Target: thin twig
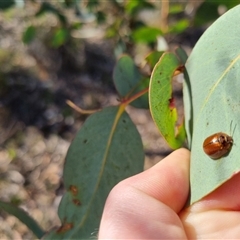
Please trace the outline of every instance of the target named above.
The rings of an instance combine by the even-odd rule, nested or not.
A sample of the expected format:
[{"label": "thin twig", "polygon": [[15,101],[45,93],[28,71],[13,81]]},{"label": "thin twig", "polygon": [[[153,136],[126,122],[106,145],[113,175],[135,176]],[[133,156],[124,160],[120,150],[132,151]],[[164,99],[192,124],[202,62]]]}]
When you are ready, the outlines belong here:
[{"label": "thin twig", "polygon": [[92,114],[96,112],[101,110],[102,109],[87,110],[85,110],[79,107],[71,101],[69,100],[67,100],[66,103],[72,108],[76,111],[82,114]]}]

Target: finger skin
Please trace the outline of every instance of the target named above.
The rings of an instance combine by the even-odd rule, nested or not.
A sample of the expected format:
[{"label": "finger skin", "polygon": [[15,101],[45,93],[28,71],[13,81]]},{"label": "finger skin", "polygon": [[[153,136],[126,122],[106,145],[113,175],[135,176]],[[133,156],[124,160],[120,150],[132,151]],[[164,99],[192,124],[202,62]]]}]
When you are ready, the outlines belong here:
[{"label": "finger skin", "polygon": [[189,188],[189,151],[185,149],[179,149],[174,152],[157,164],[148,170],[125,180],[116,185],[110,193],[105,206],[100,226],[99,235],[99,239],[187,239],[181,222],[179,218],[178,214],[184,206],[188,196]]},{"label": "finger skin", "polygon": [[183,223],[188,239],[240,239],[240,174],[236,174],[229,180],[213,192],[208,195],[202,199],[186,209],[181,212],[180,217]]}]

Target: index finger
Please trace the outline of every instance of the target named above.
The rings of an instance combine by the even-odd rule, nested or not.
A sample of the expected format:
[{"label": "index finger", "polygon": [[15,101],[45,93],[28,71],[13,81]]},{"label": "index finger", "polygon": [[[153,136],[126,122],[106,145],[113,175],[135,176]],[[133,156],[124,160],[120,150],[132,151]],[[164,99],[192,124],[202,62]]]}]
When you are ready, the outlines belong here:
[{"label": "index finger", "polygon": [[175,151],[151,168],[139,174],[129,178],[123,181],[122,184],[127,186],[131,186],[140,190],[150,196],[167,205],[176,212],[179,212],[184,206],[187,200],[189,191],[189,174],[190,156],[190,152],[186,149],[182,148]]}]

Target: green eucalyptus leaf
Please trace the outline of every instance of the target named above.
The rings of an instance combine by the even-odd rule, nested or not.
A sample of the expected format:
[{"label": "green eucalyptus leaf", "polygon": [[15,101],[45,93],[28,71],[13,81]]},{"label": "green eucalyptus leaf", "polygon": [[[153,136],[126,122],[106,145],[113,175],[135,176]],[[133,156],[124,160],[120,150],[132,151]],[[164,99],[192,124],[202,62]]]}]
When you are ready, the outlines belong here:
[{"label": "green eucalyptus leaf", "polygon": [[218,9],[218,5],[214,2],[203,2],[199,7],[196,12],[195,16],[194,17],[194,25],[197,26],[202,26],[202,25],[210,23],[217,19],[219,16]]},{"label": "green eucalyptus leaf", "polygon": [[229,9],[239,4],[240,2],[239,0],[230,0],[232,1],[226,0],[215,0],[217,1],[210,0],[206,0],[202,2],[202,3],[198,8],[195,15],[194,19],[194,23],[196,26],[200,26],[202,25],[211,23],[219,17],[219,7],[223,6]]},{"label": "green eucalyptus leaf", "polygon": [[59,47],[66,43],[66,42],[68,39],[70,35],[69,30],[65,28],[60,28],[56,30],[54,34],[52,40],[51,38],[51,43],[52,47],[58,48]]},{"label": "green eucalyptus leaf", "polygon": [[[240,25],[238,24],[240,21],[240,6],[237,6],[226,13],[207,29],[194,48],[187,61],[186,66],[189,77],[190,84],[185,84],[184,89],[185,125],[188,126],[190,122],[193,127],[192,132],[190,127],[186,127],[190,146],[191,146],[191,203],[195,202],[202,198],[217,188],[233,176],[240,171],[240,159],[238,146],[240,139],[239,125],[240,113],[239,103],[240,101],[239,93],[240,79],[240,50],[239,46],[240,42]],[[228,155],[220,158],[218,160],[214,160],[204,153],[203,148],[203,143],[206,138],[215,133],[222,132],[231,136],[235,127],[234,136],[234,144]]]},{"label": "green eucalyptus leaf", "polygon": [[176,14],[180,14],[178,13],[184,12],[184,5],[179,3],[173,3],[169,5],[169,14],[171,15]]},{"label": "green eucalyptus leaf", "polygon": [[175,50],[175,52],[178,57],[183,65],[185,65],[185,64],[187,60],[188,56],[184,49],[180,47],[177,47]]},{"label": "green eucalyptus leaf", "polygon": [[31,217],[23,210],[10,203],[0,201],[0,209],[3,210],[19,219],[19,220],[27,226],[37,237],[37,238],[41,238],[44,234],[44,232],[39,226],[33,218]]},{"label": "green eucalyptus leaf", "polygon": [[163,55],[164,51],[154,51],[152,52],[145,58],[147,63],[148,63],[152,70],[154,67],[157,63],[162,55]]},{"label": "green eucalyptus leaf", "polygon": [[133,17],[141,11],[147,9],[153,9],[155,8],[153,4],[148,1],[144,0],[135,0],[133,1],[126,1],[125,6],[125,12],[129,14]]},{"label": "green eucalyptus leaf", "polygon": [[[149,79],[143,76],[139,71],[131,57],[126,55],[123,55],[118,61],[114,69],[113,76],[113,80],[116,88],[119,94],[121,99],[127,99],[133,96],[142,90],[148,88],[149,84]],[[131,102],[131,105],[138,108],[147,108],[149,107],[148,100],[148,93],[145,93],[145,94],[135,100],[135,101]]]},{"label": "green eucalyptus leaf", "polygon": [[162,35],[162,31],[158,28],[153,27],[143,26],[144,27],[140,27],[132,32],[132,37],[134,41],[134,42],[139,43],[152,43],[156,42],[157,38],[157,37]]},{"label": "green eucalyptus leaf", "polygon": [[143,147],[140,136],[135,126],[128,115],[121,106],[106,108],[90,116],[84,124],[73,141],[68,151],[65,164],[63,176],[64,180],[64,185],[67,190],[63,197],[59,207],[59,216],[62,222],[62,226],[58,229],[51,232],[44,239],[88,239],[98,229],[103,209],[107,196],[112,188],[119,182],[124,179],[138,173],[143,170],[144,156]]},{"label": "green eucalyptus leaf", "polygon": [[177,34],[181,33],[188,28],[190,23],[188,19],[182,19],[178,21],[175,24],[171,25],[169,32]]},{"label": "green eucalyptus leaf", "polygon": [[181,147],[185,139],[185,133],[184,126],[180,125],[176,132],[177,111],[174,105],[174,99],[172,96],[172,78],[175,72],[178,68],[180,66],[180,62],[176,55],[172,53],[166,53],[162,55],[159,61],[154,68],[151,77],[149,91],[149,96],[150,110],[154,121],[158,128],[160,132],[167,142],[171,148],[175,149]]},{"label": "green eucalyptus leaf", "polygon": [[36,36],[36,32],[37,32],[35,27],[34,26],[30,26],[24,31],[22,39],[25,44],[28,44],[32,42]]}]

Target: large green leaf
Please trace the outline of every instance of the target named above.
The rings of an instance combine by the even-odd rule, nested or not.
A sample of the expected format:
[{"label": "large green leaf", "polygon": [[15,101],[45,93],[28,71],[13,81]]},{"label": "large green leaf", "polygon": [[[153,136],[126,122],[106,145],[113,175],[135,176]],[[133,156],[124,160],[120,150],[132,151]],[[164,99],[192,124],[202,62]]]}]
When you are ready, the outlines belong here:
[{"label": "large green leaf", "polygon": [[157,126],[160,132],[167,142],[171,148],[175,149],[180,147],[183,143],[185,139],[185,131],[183,125],[179,126],[176,132],[176,127],[177,117],[178,117],[176,108],[174,104],[174,99],[172,95],[172,78],[175,72],[178,68],[180,66],[180,62],[176,56],[172,53],[166,53],[161,56],[159,61],[154,68],[151,77],[149,91],[149,99],[150,109],[153,119]]},{"label": "large green leaf", "polygon": [[[149,84],[149,79],[145,78],[139,71],[131,57],[126,55],[123,55],[118,61],[114,69],[113,76],[114,83],[117,90],[122,100],[123,99],[127,99],[133,96],[142,90],[148,88]],[[145,93],[145,94],[135,100],[135,101],[131,102],[131,105],[138,108],[147,108],[149,107],[148,102],[148,93]]]},{"label": "large green leaf", "polygon": [[141,139],[136,127],[122,107],[109,107],[90,116],[84,124],[71,145],[67,154],[64,170],[64,184],[67,191],[63,197],[59,209],[59,216],[63,225],[57,230],[50,233],[45,239],[87,239],[98,229],[103,207],[107,196],[112,187],[120,181],[143,170],[144,154]]},{"label": "large green leaf", "polygon": [[44,232],[35,221],[35,220],[28,215],[25,211],[17,207],[10,203],[5,203],[7,202],[0,201],[0,209],[5,211],[10,214],[18,218],[23,223],[39,238],[41,238],[44,234]]},{"label": "large green leaf", "polygon": [[[190,85],[184,85],[184,100],[186,127],[191,123],[193,127],[193,132],[190,127],[186,128],[188,135],[193,135],[188,138],[191,142],[191,202],[195,202],[211,192],[229,179],[240,170],[239,142],[240,138],[239,126],[240,114],[240,107],[239,109],[240,97],[239,91],[240,83],[240,37],[240,23],[240,6],[237,6],[218,19],[203,35],[196,45],[188,59],[186,66],[190,81]],[[233,138],[234,144],[228,156],[223,157],[218,160],[213,160],[204,153],[202,145],[204,140],[209,136],[218,132],[223,132],[229,135],[233,134],[230,127],[232,121],[232,131],[235,125],[236,127]]]}]

